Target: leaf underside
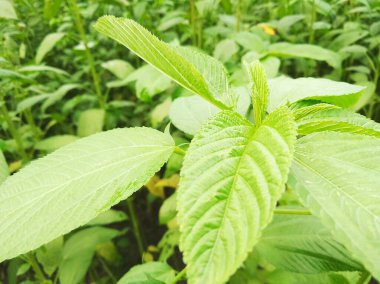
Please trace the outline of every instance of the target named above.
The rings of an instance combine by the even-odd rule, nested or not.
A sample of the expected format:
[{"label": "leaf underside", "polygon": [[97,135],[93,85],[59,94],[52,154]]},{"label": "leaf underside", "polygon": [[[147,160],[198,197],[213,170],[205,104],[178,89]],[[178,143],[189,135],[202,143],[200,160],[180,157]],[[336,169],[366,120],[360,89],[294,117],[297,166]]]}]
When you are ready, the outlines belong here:
[{"label": "leaf underside", "polygon": [[214,116],[203,126],[192,141],[184,162],[178,194],[178,215],[181,233],[180,247],[184,254],[184,259],[188,266],[188,275],[189,283],[224,283],[243,262],[257,241],[261,231],[271,221],[273,208],[282,193],[287,176],[296,135],[295,124],[291,113],[287,108],[283,107],[272,113],[263,123],[261,127],[255,129],[252,124],[235,112],[224,111]]},{"label": "leaf underside", "polygon": [[113,16],[104,16],[99,19],[95,25],[96,30],[110,37],[128,48],[144,60],[168,76],[179,84],[191,91],[203,97],[210,102],[223,109],[227,109],[231,106],[228,97],[221,96],[222,94],[213,94],[202,73],[189,61],[172,47],[166,43],[160,40],[139,24],[132,20],[123,18],[117,18]]}]

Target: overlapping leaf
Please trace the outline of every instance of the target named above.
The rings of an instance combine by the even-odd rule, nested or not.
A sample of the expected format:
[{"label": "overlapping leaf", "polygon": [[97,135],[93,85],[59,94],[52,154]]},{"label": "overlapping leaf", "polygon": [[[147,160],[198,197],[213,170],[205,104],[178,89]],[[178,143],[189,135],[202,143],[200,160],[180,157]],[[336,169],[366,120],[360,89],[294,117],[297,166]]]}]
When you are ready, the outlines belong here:
[{"label": "overlapping leaf", "polygon": [[277,215],[271,223],[265,230],[257,246],[258,252],[277,268],[299,273],[321,273],[333,271],[357,271],[364,270],[362,266],[351,258],[350,254],[341,244],[336,241],[325,227],[320,222],[315,216]]},{"label": "overlapping leaf", "polygon": [[192,142],[185,158],[178,195],[178,205],[181,234],[180,248],[184,253],[184,259],[188,266],[188,275],[189,283],[224,283],[243,262],[257,241],[262,229],[268,224],[272,217],[272,211],[283,190],[284,184],[286,180],[296,134],[294,119],[288,109],[284,107],[272,113],[263,123],[261,127],[256,128],[250,123],[235,112],[225,111],[217,114],[206,123],[196,135]]},{"label": "overlapping leaf", "polygon": [[376,278],[380,280],[380,206],[380,192],[379,188],[380,180],[380,140],[374,137],[349,133],[321,132],[306,136],[298,141],[289,180],[290,185],[300,196],[305,205],[310,208],[314,215],[319,216],[322,222],[332,233],[335,239],[341,242]]},{"label": "overlapping leaf", "polygon": [[7,179],[0,187],[0,243],[5,245],[0,246],[0,262],[36,248],[86,223],[115,204],[129,196],[147,182],[152,175],[159,169],[172,153],[174,142],[170,136],[149,128],[133,128],[129,129],[116,129],[87,137],[72,143],[43,158],[33,162],[17,173]]}]

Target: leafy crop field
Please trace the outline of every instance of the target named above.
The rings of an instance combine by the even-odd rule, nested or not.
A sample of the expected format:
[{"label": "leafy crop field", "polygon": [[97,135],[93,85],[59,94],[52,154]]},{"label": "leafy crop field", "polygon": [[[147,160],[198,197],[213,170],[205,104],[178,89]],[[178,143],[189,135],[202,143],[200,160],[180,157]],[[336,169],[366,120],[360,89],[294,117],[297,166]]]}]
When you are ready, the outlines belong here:
[{"label": "leafy crop field", "polygon": [[84,283],[155,284],[363,284],[380,282],[380,113],[379,87],[380,64],[380,0],[179,0],[0,0],[0,284],[80,284]]}]

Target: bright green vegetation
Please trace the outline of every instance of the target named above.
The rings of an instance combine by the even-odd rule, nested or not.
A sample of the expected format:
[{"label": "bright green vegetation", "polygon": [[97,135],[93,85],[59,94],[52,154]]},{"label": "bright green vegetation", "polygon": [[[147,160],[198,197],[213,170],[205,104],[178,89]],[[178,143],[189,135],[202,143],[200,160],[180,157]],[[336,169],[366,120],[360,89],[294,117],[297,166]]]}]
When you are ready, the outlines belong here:
[{"label": "bright green vegetation", "polygon": [[0,283],[47,284],[103,283],[196,284],[212,283],[325,284],[365,284],[380,280],[380,137],[378,83],[380,68],[380,4],[376,1],[253,1],[249,0],[131,1],[43,1],[0,0],[0,27],[2,34],[0,56]]}]

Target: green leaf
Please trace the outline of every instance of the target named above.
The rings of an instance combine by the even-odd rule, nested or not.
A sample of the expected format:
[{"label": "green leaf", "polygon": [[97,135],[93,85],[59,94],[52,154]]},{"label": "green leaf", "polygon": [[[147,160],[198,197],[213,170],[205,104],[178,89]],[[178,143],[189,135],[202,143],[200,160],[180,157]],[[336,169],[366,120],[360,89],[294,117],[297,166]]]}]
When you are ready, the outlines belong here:
[{"label": "green leaf", "polygon": [[79,117],[77,133],[79,137],[85,137],[102,131],[104,124],[105,115],[105,111],[102,109],[89,109],[82,112]]},{"label": "green leaf", "polygon": [[321,61],[325,61],[331,66],[335,68],[340,67],[341,63],[340,56],[336,53],[328,49],[323,48],[319,46],[308,44],[294,44],[283,42],[271,44],[267,52],[267,55],[271,55],[281,57],[307,58],[316,60]]},{"label": "green leaf", "polygon": [[265,71],[263,67],[258,60],[256,60],[249,64],[246,64],[246,68],[249,75],[249,78],[251,83],[250,90],[253,108],[255,122],[256,126],[259,126],[264,118],[265,117],[268,104],[269,90],[265,73]]},{"label": "green leaf", "polygon": [[342,82],[338,82],[326,79],[316,78],[300,78],[294,79],[282,76],[268,81],[270,89],[270,94],[268,110],[272,111],[278,107],[287,103],[293,103],[297,101],[308,99],[314,99],[344,107],[350,107],[356,103],[365,87]]},{"label": "green leaf", "polygon": [[[193,135],[199,130],[202,124],[206,122],[208,118],[220,111],[217,107],[197,96],[187,96],[178,98],[173,102],[170,109],[169,116],[173,124],[179,129],[188,134]],[[247,88],[242,87],[238,87],[240,88],[235,88],[231,91],[235,92],[238,99],[236,108],[239,113],[244,117],[246,116],[248,109],[250,105],[250,100]]]},{"label": "green leaf", "polygon": [[66,94],[72,90],[80,87],[82,85],[78,84],[66,84],[61,86],[54,92],[48,94],[48,97],[41,107],[42,111],[44,111],[49,107],[62,99]]},{"label": "green leaf", "polygon": [[49,275],[51,276],[55,271],[58,267],[62,260],[63,243],[64,243],[63,237],[62,236],[46,244],[39,248],[36,252],[36,256],[39,262],[43,267],[44,271]]},{"label": "green leaf", "polygon": [[118,284],[133,284],[135,283],[142,284],[170,283],[175,277],[175,273],[173,269],[167,264],[162,262],[150,262],[144,264],[133,266],[118,282]]},{"label": "green leaf", "polygon": [[0,18],[11,19],[18,19],[16,12],[13,6],[11,1],[7,0],[0,0]]},{"label": "green leaf", "polygon": [[32,266],[28,263],[25,263],[21,265],[18,269],[16,275],[19,276],[23,275],[24,274],[29,271],[29,270],[31,267]]},{"label": "green leaf", "polygon": [[[330,108],[326,109],[322,109],[305,115],[301,118],[296,120],[298,127],[298,134],[305,135],[315,132],[328,131],[346,132],[369,135],[380,138],[380,125],[374,121],[352,111],[347,109],[333,109]],[[309,106],[308,110],[314,106]]]},{"label": "green leaf", "polygon": [[60,32],[56,33],[53,33],[46,35],[40,44],[37,50],[35,60],[37,64],[40,64],[47,53],[52,50],[59,40],[61,40],[65,34]]},{"label": "green leaf", "polygon": [[0,153],[0,186],[2,183],[9,175],[8,165],[4,156],[1,150]]},{"label": "green leaf", "polygon": [[239,50],[239,48],[235,41],[230,39],[224,39],[217,44],[213,52],[213,56],[219,60],[224,63],[230,60]]},{"label": "green leaf", "polygon": [[18,72],[26,73],[31,72],[52,72],[57,74],[69,76],[69,73],[61,69],[49,66],[41,65],[26,65],[28,66],[24,66],[18,69]]},{"label": "green leaf", "polygon": [[49,96],[49,94],[40,94],[35,96],[29,97],[21,101],[17,104],[17,112],[20,113],[25,110],[30,108],[48,98]]},{"label": "green leaf", "polygon": [[159,223],[162,224],[166,224],[170,221],[175,218],[177,213],[176,209],[177,201],[177,195],[175,191],[174,194],[173,194],[166,199],[165,200],[161,206],[159,212]]},{"label": "green leaf", "polygon": [[119,231],[112,229],[100,227],[94,227],[92,228],[84,229],[74,234],[65,244],[63,250],[62,262],[59,266],[59,279],[61,284],[68,284],[79,283],[84,277],[90,265],[96,250],[96,246],[102,243],[109,241],[120,234]]},{"label": "green leaf", "polygon": [[150,178],[167,160],[173,152],[174,142],[170,136],[149,128],[132,128],[128,129],[116,129],[86,137],[59,149],[53,153],[31,163],[17,173],[8,178],[0,187],[0,242],[8,245],[0,247],[0,262],[36,248],[88,222],[99,214],[107,210],[113,205],[128,197],[146,183]]},{"label": "green leaf", "polygon": [[147,62],[171,78],[179,84],[191,91],[203,97],[210,102],[223,109],[231,107],[223,101],[223,97],[214,97],[200,71],[173,48],[153,35],[142,26],[130,19],[118,18],[111,16],[104,16],[99,19],[95,25],[96,30],[108,36],[127,47]]},{"label": "green leaf", "polygon": [[35,148],[36,149],[41,151],[52,152],[68,144],[77,141],[79,138],[77,136],[69,135],[58,135],[54,136],[51,136],[36,143]]},{"label": "green leaf", "polygon": [[261,230],[270,222],[274,208],[283,191],[287,176],[296,137],[295,123],[291,113],[287,108],[283,107],[269,115],[260,127],[256,128],[248,121],[235,112],[225,111],[217,114],[208,121],[195,136],[185,157],[184,165],[181,174],[180,187],[178,193],[178,215],[181,233],[180,247],[184,254],[184,259],[188,266],[188,275],[189,283],[224,283],[244,261],[261,234]]},{"label": "green leaf", "polygon": [[113,74],[120,79],[124,79],[126,77],[131,73],[134,71],[134,67],[128,62],[120,59],[113,59],[115,60],[110,60],[101,64],[101,66],[109,71]]},{"label": "green leaf", "polygon": [[111,209],[109,210],[104,212],[100,214],[88,223],[86,224],[90,226],[97,225],[104,225],[121,222],[127,220],[128,218],[128,216],[122,211],[120,211]]},{"label": "green leaf", "polygon": [[33,83],[34,81],[28,77],[24,75],[14,71],[6,69],[0,68],[0,77],[3,79],[8,79],[15,80],[23,82]]},{"label": "green leaf", "polygon": [[229,88],[229,82],[228,75],[227,71],[222,63],[214,58],[194,48],[188,47],[177,47],[174,49],[195,66],[197,70],[201,73],[214,97],[219,98],[217,97],[223,98],[227,105],[235,105],[235,98]]},{"label": "green leaf", "polygon": [[319,216],[322,222],[332,233],[335,239],[343,244],[376,278],[380,279],[380,222],[380,193],[379,189],[380,179],[380,140],[374,137],[347,133],[323,132],[309,135],[299,139],[296,148],[295,155],[289,178],[289,184],[300,196],[303,203],[311,210],[314,215]]},{"label": "green leaf", "polygon": [[277,268],[294,272],[303,273],[318,273],[334,271],[358,271],[363,270],[363,266],[351,259],[350,254],[341,244],[334,240],[332,236],[316,217],[312,216],[290,215],[276,215],[271,223],[264,231],[257,246],[259,253]]}]

